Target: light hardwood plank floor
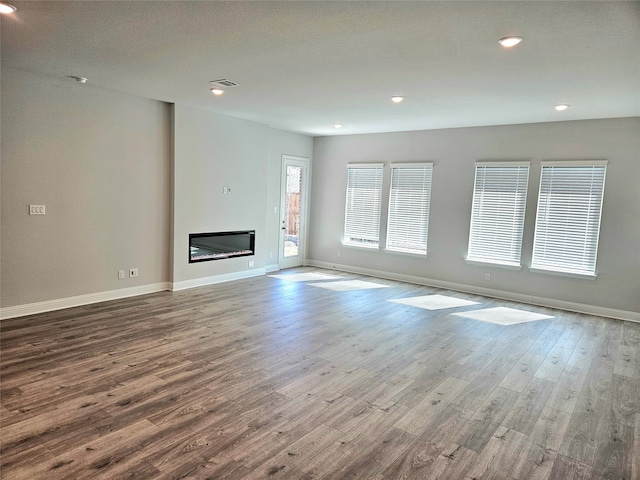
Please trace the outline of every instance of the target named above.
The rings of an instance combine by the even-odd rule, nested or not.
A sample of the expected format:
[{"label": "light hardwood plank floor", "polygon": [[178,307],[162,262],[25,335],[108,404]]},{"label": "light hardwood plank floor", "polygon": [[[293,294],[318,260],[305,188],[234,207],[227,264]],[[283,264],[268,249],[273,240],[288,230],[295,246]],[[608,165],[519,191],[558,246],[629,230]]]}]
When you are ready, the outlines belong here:
[{"label": "light hardwood plank floor", "polygon": [[[391,281],[340,273],[346,279],[381,283],[389,288],[339,292],[269,277],[260,277],[177,292],[166,292],[1,321],[0,472],[2,479],[100,479],[105,478],[164,479],[563,479],[640,479],[640,324],[571,313]],[[498,306],[545,314],[553,318],[510,326],[495,325],[450,314]],[[387,301],[433,293],[474,301],[477,305],[431,311]],[[311,272],[319,269],[302,268],[280,273]]]}]

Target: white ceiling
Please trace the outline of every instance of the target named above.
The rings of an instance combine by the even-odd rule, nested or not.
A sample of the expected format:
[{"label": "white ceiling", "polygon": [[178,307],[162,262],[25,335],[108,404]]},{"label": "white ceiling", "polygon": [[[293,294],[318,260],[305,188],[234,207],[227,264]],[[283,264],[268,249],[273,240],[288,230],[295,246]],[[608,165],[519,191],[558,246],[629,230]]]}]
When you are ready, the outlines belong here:
[{"label": "white ceiling", "polygon": [[[13,1],[19,12],[2,19],[2,64],[62,79],[69,75],[89,77],[89,83],[77,88],[106,88],[148,98],[198,107],[313,136],[636,116],[640,114],[640,2],[526,1],[363,2],[207,1]],[[211,96],[208,81],[225,77],[240,84],[219,97]],[[510,51],[499,46],[496,40],[507,35],[524,36],[524,43]],[[572,108],[560,114],[552,108],[557,103],[570,103]],[[388,99],[395,94],[406,96],[405,103],[395,105]],[[331,126],[335,123],[345,124],[339,132]]]}]

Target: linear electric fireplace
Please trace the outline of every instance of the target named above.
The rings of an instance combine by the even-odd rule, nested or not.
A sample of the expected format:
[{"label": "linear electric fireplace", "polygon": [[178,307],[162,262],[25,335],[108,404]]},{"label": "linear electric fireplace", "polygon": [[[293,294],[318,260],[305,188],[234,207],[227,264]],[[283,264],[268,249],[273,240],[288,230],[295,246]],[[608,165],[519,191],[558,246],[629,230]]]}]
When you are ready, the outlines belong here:
[{"label": "linear electric fireplace", "polygon": [[254,255],[255,251],[255,230],[245,231],[220,232],[189,234],[189,263],[216,260],[237,257]]}]

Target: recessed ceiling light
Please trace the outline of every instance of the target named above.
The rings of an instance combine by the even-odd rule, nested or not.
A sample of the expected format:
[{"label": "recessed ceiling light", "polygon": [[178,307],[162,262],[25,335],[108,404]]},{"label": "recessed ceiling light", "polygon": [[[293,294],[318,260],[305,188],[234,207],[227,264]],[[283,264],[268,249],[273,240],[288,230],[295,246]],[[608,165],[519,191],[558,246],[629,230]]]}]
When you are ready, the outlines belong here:
[{"label": "recessed ceiling light", "polygon": [[223,89],[214,87],[215,88],[210,88],[211,93],[217,96],[223,95],[224,91]]},{"label": "recessed ceiling light", "polygon": [[392,96],[391,99],[391,101],[395,103],[399,103],[403,101],[404,99],[404,97],[400,96]]},{"label": "recessed ceiling light", "polygon": [[13,13],[17,11],[16,7],[10,4],[2,2],[0,2],[0,13],[3,14],[9,14]]},{"label": "recessed ceiling light", "polygon": [[505,37],[500,39],[498,42],[501,46],[508,48],[514,47],[515,46],[519,44],[523,41],[523,37],[513,36],[508,36],[510,37]]},{"label": "recessed ceiling light", "polygon": [[554,107],[556,111],[563,111],[569,108],[570,105],[566,104],[559,104]]},{"label": "recessed ceiling light", "polygon": [[343,127],[343,124],[341,124],[338,123],[333,125],[335,127],[333,128],[339,129]]}]

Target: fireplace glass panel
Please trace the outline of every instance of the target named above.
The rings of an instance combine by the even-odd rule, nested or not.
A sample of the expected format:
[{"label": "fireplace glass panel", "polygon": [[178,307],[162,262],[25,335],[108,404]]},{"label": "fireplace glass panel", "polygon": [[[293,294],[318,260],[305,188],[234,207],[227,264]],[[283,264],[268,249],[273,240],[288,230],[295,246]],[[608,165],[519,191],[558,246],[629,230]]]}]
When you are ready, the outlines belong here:
[{"label": "fireplace glass panel", "polygon": [[189,263],[223,259],[235,257],[255,255],[255,231],[235,231],[233,232],[218,232],[194,234],[189,234]]}]

